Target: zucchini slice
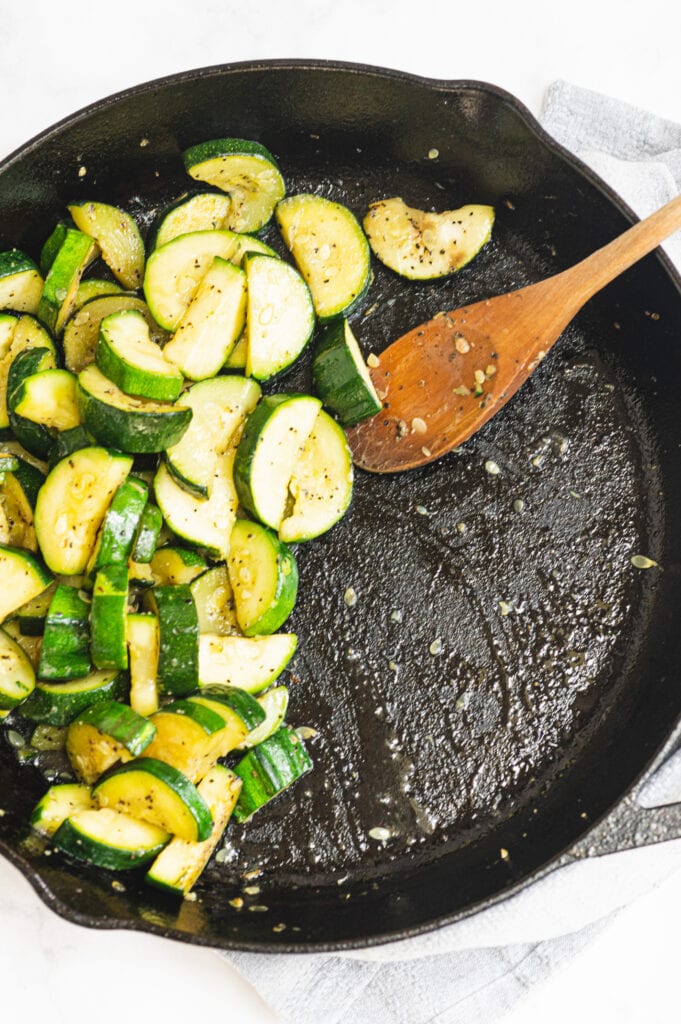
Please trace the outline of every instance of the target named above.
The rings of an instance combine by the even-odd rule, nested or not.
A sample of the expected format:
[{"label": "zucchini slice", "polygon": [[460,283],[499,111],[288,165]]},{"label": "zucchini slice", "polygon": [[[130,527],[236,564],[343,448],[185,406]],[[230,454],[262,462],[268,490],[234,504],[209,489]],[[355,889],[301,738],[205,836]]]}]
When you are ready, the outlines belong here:
[{"label": "zucchini slice", "polygon": [[111,699],[125,699],[128,687],[124,676],[116,671],[95,671],[82,679],[59,683],[38,682],[35,689],[22,707],[22,715],[32,721],[57,726],[66,726],[84,709],[99,702]]},{"label": "zucchini slice", "polygon": [[153,224],[150,234],[149,251],[160,247],[178,236],[199,231],[220,229],[227,226],[226,221],[231,205],[231,197],[217,192],[203,192],[188,196],[183,196],[170,206],[162,211]]},{"label": "zucchini slice", "polygon": [[228,564],[229,577],[234,597],[237,621],[244,636],[270,634],[276,632],[291,614],[296,601],[298,582],[298,570],[293,552],[272,531],[257,523],[243,519],[236,522],[231,534]]},{"label": "zucchini slice", "polygon": [[95,278],[89,278],[80,282],[77,293],[74,313],[92,299],[99,298],[105,296],[119,295],[123,294],[123,290],[120,285],[108,280]]},{"label": "zucchini slice", "polygon": [[92,237],[78,230],[67,228],[62,242],[55,256],[46,278],[37,311],[39,317],[51,331],[60,334],[66,322],[73,312],[77,302],[77,294],[82,274],[99,253],[99,249]]},{"label": "zucchini slice", "polygon": [[247,234],[236,234],[236,240],[234,249],[230,256],[231,262],[238,266],[243,266],[244,257],[249,254],[258,254],[267,255],[279,259],[279,254],[272,248],[255,236]]},{"label": "zucchini slice", "polygon": [[325,408],[336,415],[343,426],[351,426],[379,412],[382,408],[382,403],[377,394],[357,341],[348,322],[343,318],[336,318],[323,326],[316,345],[312,366],[313,382]]},{"label": "zucchini slice", "polygon": [[43,279],[35,263],[24,253],[17,249],[14,249],[0,253],[0,309],[9,309],[34,314],[38,311],[41,296],[43,289]]},{"label": "zucchini slice", "polygon": [[99,447],[91,447],[78,450],[57,464],[50,472],[38,495],[34,516],[36,533],[42,554],[48,566],[55,572],[65,575],[75,575],[84,572],[96,541],[97,534],[114,494],[129,472],[133,461],[131,457]]},{"label": "zucchini slice", "polygon": [[203,871],[224,832],[236,804],[242,785],[241,780],[230,770],[220,765],[215,765],[198,785],[198,791],[207,804],[213,819],[213,828],[210,836],[201,843],[190,843],[175,837],[157,857],[146,875],[147,882],[164,891],[179,895],[186,895],[193,887]]},{"label": "zucchini slice", "polygon": [[0,594],[0,623],[4,622],[10,615],[47,589],[53,581],[51,576],[40,562],[29,552],[0,544],[0,578],[4,582]]},{"label": "zucchini slice", "polygon": [[75,312],[65,326],[62,340],[66,368],[77,374],[94,361],[101,323],[108,316],[114,313],[130,310],[138,311],[144,318],[149,328],[151,341],[162,346],[167,339],[167,333],[157,325],[144,301],[135,295],[127,293],[103,295],[90,299]]},{"label": "zucchini slice", "polygon": [[157,616],[146,614],[127,614],[127,638],[129,657],[130,685],[130,705],[139,715],[150,716],[159,709],[158,681],[159,629]]},{"label": "zucchini slice", "polygon": [[52,366],[56,366],[56,355],[54,343],[45,328],[35,319],[27,314],[20,317],[10,313],[0,313],[0,434],[6,433],[9,426],[8,396],[19,381],[13,382],[10,391],[9,378],[10,370],[14,365],[16,373],[16,359],[26,349],[33,348],[49,349],[53,357]]},{"label": "zucchini slice", "polygon": [[0,709],[8,711],[17,706],[29,696],[34,690],[36,681],[34,669],[26,654],[18,643],[2,629],[0,629]]},{"label": "zucchini slice", "polygon": [[288,707],[289,696],[287,687],[281,686],[271,688],[256,700],[265,713],[265,720],[250,732],[246,738],[237,749],[241,750],[253,748],[267,739],[283,725]]},{"label": "zucchini slice", "polygon": [[224,376],[200,382],[190,387],[179,399],[178,405],[192,409],[192,419],[186,432],[178,443],[166,451],[166,462],[173,476],[184,487],[201,496],[209,496],[217,461],[233,446],[235,435],[237,441],[246,418],[254,409],[261,395],[260,387],[256,382],[240,376]]},{"label": "zucchini slice", "polygon": [[126,394],[162,401],[175,401],[179,395],[183,384],[182,374],[165,356],[164,351],[151,338],[147,321],[138,310],[119,311],[104,318],[100,325],[100,333],[95,352],[95,361],[98,368]]},{"label": "zucchini slice", "polygon": [[0,482],[0,543],[11,547],[22,548],[33,552],[37,552],[37,542],[33,522],[33,511],[24,491],[17,477],[12,473],[5,473]]},{"label": "zucchini slice", "polygon": [[347,207],[320,196],[309,194],[298,194],[285,199],[277,206],[276,217],[282,236],[311,292],[315,310],[321,321],[350,311],[362,298],[369,284],[371,274],[369,245],[358,221]]},{"label": "zucchini slice", "polygon": [[246,510],[262,523],[278,531],[285,514],[289,496],[289,484],[321,407],[320,400],[311,396],[292,393],[282,393],[264,397],[249,417],[237,449],[234,465],[234,481],[239,499]]},{"label": "zucchini slice", "polygon": [[22,635],[27,636],[41,636],[44,630],[45,620],[55,591],[58,584],[53,582],[47,589],[17,610],[15,617]]},{"label": "zucchini slice", "polygon": [[144,564],[151,563],[160,535],[163,524],[162,514],[159,507],[147,501],[141,516],[132,554],[132,559],[135,563]]},{"label": "zucchini slice", "polygon": [[234,813],[235,820],[242,822],[247,820],[259,809],[284,790],[288,788],[312,768],[312,762],[302,741],[292,729],[284,726],[248,752],[235,767],[236,774],[242,779],[243,785]]},{"label": "zucchini slice", "polygon": [[217,684],[188,698],[188,702],[197,702],[206,707],[210,707],[223,717],[228,725],[233,722],[235,716],[239,723],[239,728],[244,727],[248,732],[260,726],[265,720],[265,711],[256,699],[243,688],[222,684]]},{"label": "zucchini slice", "polygon": [[353,468],[352,457],[345,434],[336,422],[325,411],[320,411],[309,434],[289,484],[289,489],[293,499],[292,512],[282,520],[279,530],[280,538],[286,542],[306,541],[325,533],[343,517],[351,503],[353,488]]},{"label": "zucchini slice", "polygon": [[214,470],[210,498],[204,499],[188,492],[174,480],[165,464],[161,463],[154,479],[154,488],[156,500],[170,529],[179,537],[206,549],[212,557],[223,560],[227,557],[231,530],[236,519],[238,501],[232,477],[232,456],[224,455],[217,460]]},{"label": "zucchini slice", "polygon": [[144,283],[144,293],[150,310],[160,326],[169,331],[175,331],[179,325],[202,280],[216,257],[229,260],[236,244],[236,237],[232,231],[216,230],[194,232],[177,237],[154,251],[147,262]]},{"label": "zucchini slice", "polygon": [[84,425],[100,443],[137,454],[158,452],[178,442],[189,425],[191,410],[169,403],[128,395],[107,378],[96,366],[91,364],[79,373],[77,389],[78,406]]},{"label": "zucchini slice", "polygon": [[78,778],[89,785],[93,785],[103,773],[119,761],[126,761],[146,750],[157,732],[153,723],[137,713],[130,707],[118,701],[112,700],[96,704],[84,710],[69,725],[66,738],[66,751],[70,762]]},{"label": "zucchini slice", "polygon": [[401,198],[395,197],[371,204],[364,220],[364,227],[372,249],[378,259],[395,272],[412,280],[431,280],[451,274],[469,263],[490,238],[494,219],[494,207],[482,205],[470,205],[440,213],[419,210],[407,206]]},{"label": "zucchini slice", "polygon": [[223,565],[219,565],[201,574],[191,583],[190,587],[196,606],[200,633],[211,633],[217,635],[239,635],[241,631],[237,622],[234,598],[227,567]]},{"label": "zucchini slice", "polygon": [[90,604],[81,595],[77,588],[70,585],[58,584],[47,612],[38,668],[39,678],[43,681],[63,681],[83,678],[91,670],[90,651],[90,631],[89,624]]},{"label": "zucchini slice", "polygon": [[95,438],[80,424],[79,426],[57,433],[53,440],[52,447],[49,454],[48,465],[51,470],[59,462],[73,453],[83,448],[88,448],[96,445]]},{"label": "zucchini slice", "polygon": [[197,552],[191,549],[169,546],[158,548],[151,560],[151,567],[154,578],[156,584],[163,585],[191,584],[193,580],[205,573],[208,567],[204,558]]},{"label": "zucchini slice", "polygon": [[231,262],[216,256],[202,279],[179,324],[173,337],[164,349],[163,356],[178,368],[184,377],[194,380],[201,380],[215,376],[226,361],[242,332],[246,315],[246,274]]},{"label": "zucchini slice", "polygon": [[195,691],[198,681],[198,619],[192,594],[187,583],[173,586],[156,586],[149,593],[149,605],[158,618],[159,634],[158,682],[160,691],[180,696]]},{"label": "zucchini slice", "polygon": [[156,857],[170,839],[168,833],[153,824],[108,808],[85,808],[69,816],[57,830],[53,837],[55,847],[73,858],[110,870],[123,870],[132,869],[144,864]]},{"label": "zucchini slice", "polygon": [[232,203],[226,225],[234,231],[252,233],[257,231],[269,221],[276,205],[285,195],[284,180],[272,154],[261,143],[235,138],[227,138],[207,141],[194,146],[183,153],[185,168],[194,179],[217,187],[230,195]]},{"label": "zucchini slice", "polygon": [[30,823],[34,830],[47,837],[52,837],[62,823],[68,818],[80,810],[89,809],[93,806],[89,787],[81,784],[73,783],[52,785],[40,800],[33,810]]},{"label": "zucchini slice", "polygon": [[146,752],[146,756],[156,758],[175,767],[193,782],[199,781],[214,765],[219,757],[224,756],[232,750],[248,732],[241,720],[235,718],[231,730],[227,730],[225,717],[215,710],[188,700],[180,700],[167,705],[153,715],[151,720],[156,728],[156,736]]},{"label": "zucchini slice", "polygon": [[243,333],[225,363],[225,370],[232,371],[245,371],[247,356],[247,341],[245,333]]},{"label": "zucchini slice", "polygon": [[40,255],[40,269],[43,277],[46,277],[66,237],[68,229],[74,230],[75,226],[71,218],[60,220],[55,226],[53,230],[43,245]]},{"label": "zucchini slice", "polygon": [[[25,377],[9,397],[10,421],[14,433],[27,450],[39,457],[48,457],[54,442],[54,433],[71,429],[81,424],[76,395],[77,378],[67,370],[55,369],[46,369]],[[47,350],[32,350],[45,352],[52,359]]]},{"label": "zucchini slice", "polygon": [[284,261],[267,256],[247,254],[244,258],[248,292],[246,324],[247,353],[246,374],[260,380],[265,380],[288,369],[298,358],[313,335],[315,316],[309,289],[297,271]]},{"label": "zucchini slice", "polygon": [[44,724],[37,724],[31,735],[30,743],[36,750],[44,751],[65,750],[67,727],[57,727]]},{"label": "zucchini slice", "polygon": [[143,757],[111,769],[94,785],[92,792],[93,798],[100,807],[107,807],[147,822],[189,841],[203,841],[210,836],[213,823],[209,808],[191,781],[174,767],[155,758]]},{"label": "zucchini slice", "polygon": [[144,273],[144,245],[135,221],[128,213],[116,207],[100,202],[80,201],[67,206],[77,228],[97,241],[104,261],[117,279],[124,287],[133,290],[141,286]]},{"label": "zucchini slice", "polygon": [[104,518],[94,550],[88,564],[88,574],[94,573],[102,567],[112,565],[126,565],[131,557],[136,536],[145,510],[147,506],[148,487],[145,482],[134,476],[129,476],[118,487]]},{"label": "zucchini slice", "polygon": [[126,641],[126,633],[129,579],[128,565],[111,564],[102,567],[97,571],[93,590],[91,614],[91,654],[94,665],[100,669],[125,669],[128,665],[128,653]]},{"label": "zucchini slice", "polygon": [[210,698],[212,685],[237,687],[251,693],[259,692],[275,681],[287,666],[297,647],[297,635],[282,633],[259,637],[218,636],[211,634],[204,634],[199,637],[199,682],[205,696]]}]

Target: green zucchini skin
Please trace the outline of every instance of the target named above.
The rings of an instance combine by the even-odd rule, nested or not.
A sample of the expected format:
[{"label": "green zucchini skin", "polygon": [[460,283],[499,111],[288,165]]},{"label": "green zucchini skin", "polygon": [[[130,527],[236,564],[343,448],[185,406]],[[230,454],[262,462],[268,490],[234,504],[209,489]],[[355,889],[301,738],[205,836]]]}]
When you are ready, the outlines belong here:
[{"label": "green zucchini skin", "polygon": [[313,382],[324,407],[336,415],[343,426],[351,426],[381,411],[382,404],[375,390],[357,342],[347,321],[343,318],[335,318],[322,326],[316,346],[312,366]]},{"label": "green zucchini skin", "polygon": [[48,368],[25,377],[9,397],[10,422],[15,435],[26,450],[40,458],[48,458],[58,431],[79,425],[80,419],[76,404],[75,377],[66,369]]},{"label": "green zucchini skin", "polygon": [[55,726],[66,726],[85,708],[102,701],[111,699],[126,700],[129,688],[126,676],[115,671],[96,671],[82,679],[63,683],[38,682],[34,691],[22,706],[22,715],[32,721]]},{"label": "green zucchini skin", "polygon": [[244,741],[240,744],[237,750],[247,750],[260,744],[283,726],[288,706],[289,696],[287,687],[282,685],[271,688],[256,699],[265,714],[265,718],[261,724],[251,731]]},{"label": "green zucchini skin", "polygon": [[40,268],[43,278],[47,276],[53,264],[57,254],[65,239],[68,230],[75,230],[75,226],[70,218],[60,220],[55,226],[42,247],[40,255]]},{"label": "green zucchini skin", "polygon": [[90,706],[80,713],[71,724],[85,724],[90,725],[119,742],[135,757],[141,755],[156,734],[156,729],[153,723],[122,702],[115,700],[109,700]]},{"label": "green zucchini skin", "polygon": [[282,236],[311,292],[316,314],[321,321],[355,309],[365,295],[371,279],[370,249],[362,228],[354,215],[346,206],[315,194],[296,194],[288,197],[279,203],[276,210],[276,217]]},{"label": "green zucchini skin", "polygon": [[152,224],[147,241],[148,254],[182,234],[206,230],[218,230],[224,227],[231,204],[230,198],[223,193],[217,192],[202,192],[191,195],[185,194],[159,213]]},{"label": "green zucchini skin", "polygon": [[[117,488],[128,475],[133,461],[130,457],[97,446],[78,450],[59,462],[52,468],[39,493],[35,509],[35,530],[43,557],[53,571],[67,576],[83,573],[86,569],[102,522]],[[55,523],[61,528],[55,530]]]},{"label": "green zucchini skin", "polygon": [[52,577],[40,560],[27,551],[16,549],[0,544],[0,578],[4,582],[0,594],[0,622],[4,622],[11,614],[44,591],[52,582]]},{"label": "green zucchini skin", "polygon": [[285,195],[285,183],[275,159],[266,147],[257,142],[235,138],[225,138],[205,141],[187,149],[183,154],[185,168],[195,180],[204,181],[221,189],[230,195],[232,202],[226,221],[227,227],[237,232],[253,233],[266,225],[270,219],[276,205]]},{"label": "green zucchini skin", "polygon": [[98,253],[98,247],[93,238],[76,229],[67,228],[61,244],[57,250],[45,280],[43,291],[38,308],[38,316],[53,333],[60,334],[67,320],[75,307],[80,279],[85,269]]},{"label": "green zucchini skin", "polygon": [[[312,396],[289,392],[264,396],[249,416],[237,449],[233,470],[234,483],[239,500],[246,511],[265,525],[278,531],[287,501],[288,485],[300,453],[300,445],[305,439],[321,406],[321,402]],[[281,413],[288,417],[291,413],[284,408],[291,403],[302,403],[295,412],[305,407],[309,414],[304,436],[297,437],[292,431],[285,431],[291,443],[284,449],[282,444],[276,444],[271,452],[269,438],[275,421]],[[277,466],[281,477],[277,481],[277,500],[275,509],[272,500],[272,484]],[[264,507],[265,490],[268,500],[266,504],[272,508]],[[263,458],[266,464],[259,468]]]},{"label": "green zucchini skin", "polygon": [[229,576],[234,598],[238,623],[245,636],[263,635],[276,632],[291,614],[296,602],[299,575],[295,557],[291,549],[279,539],[274,532],[259,524],[241,518],[234,525],[230,540],[230,552],[228,562]]},{"label": "green zucchini skin", "polygon": [[248,692],[238,687],[216,684],[200,691],[199,695],[226,706],[232,710],[241,720],[249,731],[261,725],[265,719],[265,712],[257,700]]},{"label": "green zucchini skin", "polygon": [[21,250],[13,249],[0,253],[0,309],[6,309],[33,314],[37,313],[44,286],[43,279],[36,264]]},{"label": "green zucchini skin", "polygon": [[295,363],[313,336],[315,324],[315,313],[309,288],[297,270],[282,260],[259,254],[246,253],[243,260],[246,275],[248,296],[245,333],[247,338],[246,375],[264,381],[284,373]]},{"label": "green zucchini skin", "polygon": [[152,503],[147,502],[145,506],[140,520],[132,554],[132,560],[137,563],[144,564],[150,564],[156,549],[163,524],[163,518],[160,509]]},{"label": "green zucchini skin", "polygon": [[48,468],[52,469],[60,461],[81,449],[96,446],[96,441],[82,424],[64,431],[58,432],[53,442],[48,461]]},{"label": "green zucchini skin", "polygon": [[106,564],[97,571],[93,591],[91,614],[91,653],[93,662],[99,669],[125,669],[128,665],[128,653],[126,641],[126,629],[129,583],[129,572],[127,564]]},{"label": "green zucchini skin", "polygon": [[[60,825],[53,837],[55,847],[69,856],[105,869],[117,871],[132,869],[144,865],[157,856],[171,837],[161,829],[105,808],[97,809],[84,809],[73,814]],[[121,833],[128,836],[127,841],[119,837]]]},{"label": "green zucchini skin", "polygon": [[156,586],[149,592],[150,601],[159,621],[159,645],[158,680],[160,689],[164,692],[183,697],[197,689],[198,683],[198,643],[199,633],[196,609],[191,591],[187,584]]},{"label": "green zucchini skin", "polygon": [[160,452],[178,442],[188,427],[192,416],[191,409],[144,399],[134,399],[127,395],[105,377],[97,367],[90,365],[79,374],[77,391],[78,407],[84,425],[102,445],[136,454]]},{"label": "green zucchini skin", "polygon": [[0,629],[0,710],[5,713],[11,710],[27,698],[34,690],[36,680],[33,667],[22,647],[4,630]]},{"label": "green zucchini skin", "polygon": [[90,630],[89,625],[90,603],[82,598],[77,588],[60,583],[56,588],[46,616],[38,670],[38,677],[44,681],[64,681],[83,678],[91,669],[90,650]]},{"label": "green zucchini skin", "polygon": [[49,837],[53,836],[60,825],[73,814],[82,809],[91,808],[92,804],[89,787],[78,783],[65,783],[51,786],[35,807],[31,816],[30,823],[33,829],[43,835]]},{"label": "green zucchini skin", "polygon": [[143,279],[145,258],[144,245],[138,227],[130,214],[120,208],[105,203],[88,200],[82,200],[70,204],[68,208],[77,227],[95,240],[101,250],[102,258],[117,279],[125,288],[134,289],[140,287]]},{"label": "green zucchini skin", "polygon": [[[94,361],[101,323],[108,315],[125,310],[135,310],[140,312],[149,327],[151,338],[158,344],[162,345],[167,339],[167,334],[154,320],[146,303],[135,294],[126,292],[95,296],[88,300],[72,314],[65,326],[62,340],[65,365],[71,372],[79,373]],[[84,286],[82,281],[79,291]]]},{"label": "green zucchini skin", "polygon": [[[184,834],[167,823],[167,830],[191,841],[201,842],[210,837],[213,822],[210,810],[192,782],[180,771],[171,765],[152,757],[142,757],[126,763],[116,765],[103,774],[92,789],[93,798],[102,806],[108,806],[135,815],[135,809],[143,819],[154,824],[160,824],[145,791],[148,784],[159,783],[174,795],[192,820],[194,835]],[[125,802],[129,805],[130,811],[120,806],[119,796],[127,787],[121,785],[127,775],[132,775],[129,791],[125,793]]]},{"label": "green zucchini skin", "polygon": [[202,728],[206,735],[212,735],[223,730],[225,726],[224,718],[209,708],[194,702],[190,699],[175,700],[162,708],[162,714],[176,714],[189,718]]},{"label": "green zucchini skin", "polygon": [[101,322],[99,336],[95,351],[95,362],[101,372],[126,394],[162,401],[175,401],[181,392],[183,381],[181,372],[164,357],[164,351],[151,339],[148,325],[143,315],[137,310],[123,310],[105,317]]},{"label": "green zucchini skin", "polygon": [[235,772],[242,780],[242,789],[234,813],[235,820],[242,822],[247,820],[258,810],[280,793],[289,787],[312,768],[312,762],[302,741],[290,727],[282,727],[261,743],[250,750],[235,767]]},{"label": "green zucchini skin", "polygon": [[91,571],[96,571],[104,566],[119,565],[126,565],[132,553],[138,529],[147,503],[148,485],[135,476],[128,476],[118,488],[103,521],[98,547],[95,554]]},{"label": "green zucchini skin", "polygon": [[7,404],[10,424],[13,434],[26,450],[38,458],[42,459],[48,456],[54,444],[54,433],[46,426],[20,415],[15,408],[20,396],[20,390],[27,379],[40,372],[56,368],[56,362],[53,351],[42,347],[30,347],[24,349],[17,354],[10,365],[7,378]]}]

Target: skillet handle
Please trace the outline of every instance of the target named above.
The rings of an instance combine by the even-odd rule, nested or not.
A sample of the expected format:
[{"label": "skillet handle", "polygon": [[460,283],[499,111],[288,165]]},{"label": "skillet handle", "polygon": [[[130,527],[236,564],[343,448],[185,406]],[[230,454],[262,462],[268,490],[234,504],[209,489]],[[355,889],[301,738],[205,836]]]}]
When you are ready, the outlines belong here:
[{"label": "skillet handle", "polygon": [[647,846],[657,843],[675,839],[681,839],[681,802],[652,808],[641,807],[632,796],[628,796],[618,804],[614,810],[582,839],[577,842],[570,850],[568,856],[574,859],[610,854]]},{"label": "skillet handle", "polygon": [[668,803],[657,806],[644,806],[639,800],[639,796],[646,788],[652,777],[676,751],[675,761],[681,758],[681,725],[656,758],[652,768],[615,807],[612,811],[570,849],[567,857],[577,859],[625,851],[675,839],[681,839],[681,802]]}]

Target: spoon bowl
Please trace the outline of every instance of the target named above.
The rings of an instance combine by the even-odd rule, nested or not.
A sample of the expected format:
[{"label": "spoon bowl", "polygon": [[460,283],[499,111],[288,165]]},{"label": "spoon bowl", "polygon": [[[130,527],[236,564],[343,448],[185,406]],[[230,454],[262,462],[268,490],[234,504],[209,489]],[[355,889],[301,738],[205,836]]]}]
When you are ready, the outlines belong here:
[{"label": "spoon bowl", "polygon": [[356,465],[375,473],[401,472],[427,464],[462,444],[495,415],[526,381],[583,305],[596,293],[681,227],[681,195],[571,268],[535,284],[449,312],[438,312],[432,319],[407,332],[384,351],[370,373],[384,409],[346,431]]}]

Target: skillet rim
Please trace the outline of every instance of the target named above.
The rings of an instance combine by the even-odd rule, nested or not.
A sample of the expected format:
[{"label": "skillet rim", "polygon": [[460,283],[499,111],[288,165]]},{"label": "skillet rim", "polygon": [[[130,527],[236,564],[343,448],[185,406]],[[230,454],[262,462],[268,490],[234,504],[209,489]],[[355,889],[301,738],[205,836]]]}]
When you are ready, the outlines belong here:
[{"label": "skillet rim", "polygon": [[[209,937],[155,924],[140,917],[124,920],[105,916],[97,917],[77,911],[54,894],[34,866],[0,837],[0,852],[26,879],[43,903],[64,919],[84,927],[102,930],[132,930],[199,946],[227,951],[270,953],[317,953],[369,948],[414,937],[456,923],[513,896],[563,865],[574,847],[604,825],[633,795],[680,730],[681,715],[659,746],[612,806],[599,816],[592,819],[582,833],[545,863],[520,880],[514,881],[468,907],[429,921],[379,935],[335,941],[309,942],[252,942],[221,937]],[[29,155],[42,144],[94,114],[100,114],[124,101],[167,87],[241,71],[338,71],[420,85],[431,91],[448,92],[476,91],[485,93],[511,108],[535,138],[593,187],[632,225],[640,219],[619,194],[586,164],[553,138],[524,103],[504,88],[492,83],[474,79],[440,79],[376,65],[326,59],[278,58],[233,62],[189,69],[142,82],[89,103],[49,126],[12,151],[0,161],[0,176],[17,161]],[[681,273],[659,246],[654,252],[681,297]]]}]

